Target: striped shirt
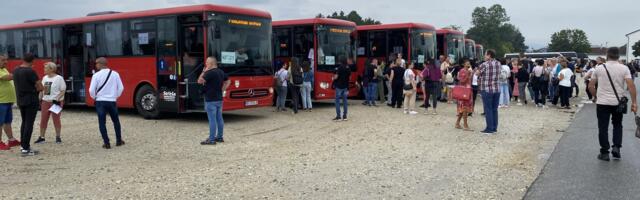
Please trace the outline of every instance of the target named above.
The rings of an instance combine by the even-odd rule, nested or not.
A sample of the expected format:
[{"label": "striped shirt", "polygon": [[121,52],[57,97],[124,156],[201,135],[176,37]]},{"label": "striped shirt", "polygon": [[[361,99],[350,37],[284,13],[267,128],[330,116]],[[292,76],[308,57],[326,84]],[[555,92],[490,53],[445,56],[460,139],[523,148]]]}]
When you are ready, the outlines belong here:
[{"label": "striped shirt", "polygon": [[498,81],[499,73],[500,75],[501,63],[493,58],[492,60],[487,61],[480,65],[478,71],[479,69],[479,90],[490,93],[499,93]]}]

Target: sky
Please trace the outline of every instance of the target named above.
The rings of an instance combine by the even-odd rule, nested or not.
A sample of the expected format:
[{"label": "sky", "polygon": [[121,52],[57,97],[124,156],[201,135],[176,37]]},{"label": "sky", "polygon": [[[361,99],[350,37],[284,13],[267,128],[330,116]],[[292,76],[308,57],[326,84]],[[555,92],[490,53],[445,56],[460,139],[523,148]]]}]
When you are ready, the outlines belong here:
[{"label": "sky", "polygon": [[547,46],[553,33],[563,29],[572,28],[582,29],[586,32],[592,46],[621,46],[627,43],[626,34],[636,30],[640,29],[640,0],[618,0],[614,1],[594,0],[507,0],[503,1],[487,0],[395,0],[391,1],[375,0],[140,0],[136,1],[114,0],[22,0],[10,1],[6,0],[0,10],[0,24],[11,24],[20,23],[25,20],[41,18],[60,19],[84,16],[88,13],[100,11],[134,11],[177,6],[209,3],[236,6],[264,10],[270,12],[274,20],[310,18],[320,13],[327,14],[342,10],[346,13],[355,9],[362,17],[371,17],[384,23],[415,22],[425,23],[440,27],[455,25],[461,26],[465,31],[471,27],[471,13],[475,7],[489,7],[494,4],[500,4],[506,9],[512,24],[519,28],[526,40],[525,44],[534,48],[539,48]]}]

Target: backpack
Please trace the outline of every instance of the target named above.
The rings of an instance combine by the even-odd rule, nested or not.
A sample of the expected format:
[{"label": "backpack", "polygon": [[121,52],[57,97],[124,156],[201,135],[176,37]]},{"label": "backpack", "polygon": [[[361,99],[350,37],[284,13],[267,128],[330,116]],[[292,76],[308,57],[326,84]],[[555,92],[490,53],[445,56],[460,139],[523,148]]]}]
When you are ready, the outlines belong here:
[{"label": "backpack", "polygon": [[452,71],[449,71],[449,69],[447,69],[447,73],[448,72],[445,78],[445,83],[450,83],[448,84],[454,83],[455,80],[454,79]]},{"label": "backpack", "polygon": [[293,72],[293,70],[291,76],[293,84],[298,85],[302,85],[304,80],[301,72]]},{"label": "backpack", "polygon": [[507,70],[502,69],[502,66],[500,72],[499,76],[499,80],[501,81],[505,81],[509,78],[510,72]]}]

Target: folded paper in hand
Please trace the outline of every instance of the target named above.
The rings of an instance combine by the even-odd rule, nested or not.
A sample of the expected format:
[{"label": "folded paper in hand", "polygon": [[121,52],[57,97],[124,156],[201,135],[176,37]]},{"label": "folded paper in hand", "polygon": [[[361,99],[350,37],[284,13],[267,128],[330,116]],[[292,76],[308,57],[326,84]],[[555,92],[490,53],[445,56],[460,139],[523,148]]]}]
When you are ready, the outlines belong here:
[{"label": "folded paper in hand", "polygon": [[55,114],[59,114],[62,110],[62,107],[58,105],[54,104],[49,108],[49,111],[55,113]]}]

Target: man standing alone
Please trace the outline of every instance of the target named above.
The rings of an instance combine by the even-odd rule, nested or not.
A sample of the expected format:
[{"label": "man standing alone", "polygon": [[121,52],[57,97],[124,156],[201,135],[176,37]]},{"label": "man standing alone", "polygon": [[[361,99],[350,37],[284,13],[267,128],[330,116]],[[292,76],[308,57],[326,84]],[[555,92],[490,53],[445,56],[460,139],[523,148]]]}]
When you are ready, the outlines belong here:
[{"label": "man standing alone", "polygon": [[101,57],[96,60],[96,67],[99,71],[95,73],[92,77],[89,89],[90,95],[95,101],[95,105],[98,117],[99,125],[99,129],[104,143],[103,148],[107,149],[111,148],[106,126],[106,115],[109,114],[114,126],[114,129],[116,137],[116,146],[121,146],[125,144],[121,137],[121,127],[116,102],[123,92],[124,88],[118,72],[108,68],[107,63],[107,58]]},{"label": "man standing alone", "polygon": [[[630,71],[628,67],[618,62],[619,56],[619,50],[616,46],[608,49],[607,54],[607,62],[596,67],[591,76],[591,80],[589,83],[589,89],[592,94],[596,94],[593,101],[597,104],[597,114],[599,134],[600,154],[596,157],[601,160],[609,161],[609,150],[611,147],[611,153],[614,158],[618,159],[621,157],[620,152],[622,141],[622,134],[623,130],[622,123],[623,115],[626,111],[618,110],[618,105],[628,103],[623,101],[625,92],[624,87],[625,82],[628,87],[632,102],[631,107],[632,112],[637,112],[636,89]],[[613,125],[613,145],[610,146],[608,135],[609,127],[609,119]],[[598,84],[597,92],[595,85]]]},{"label": "man standing alone", "polygon": [[[332,120],[337,121],[347,121],[347,117],[348,105],[347,100],[349,85],[349,80],[351,72],[348,66],[348,62],[346,58],[340,58],[340,66],[336,69],[336,73],[333,78],[334,82],[335,92],[335,97],[336,117]],[[340,101],[342,101],[343,113],[341,113],[340,106],[341,105]]]},{"label": "man standing alone", "polygon": [[36,117],[39,101],[38,96],[38,92],[42,91],[43,87],[36,73],[32,68],[32,63],[35,57],[30,53],[26,53],[23,58],[23,63],[14,70],[13,77],[16,90],[17,103],[21,114],[22,121],[20,130],[21,134],[21,144],[22,148],[21,153],[22,156],[31,156],[35,155],[39,152],[30,148],[30,143],[33,130],[33,125]]},{"label": "man standing alone", "polygon": [[225,92],[230,83],[228,77],[217,65],[217,59],[214,57],[208,57],[206,61],[206,68],[198,80],[198,84],[204,85],[205,105],[205,109],[207,113],[209,124],[209,137],[200,143],[203,145],[214,145],[218,142],[224,142],[223,136],[224,122],[222,117],[223,97],[225,96]]},{"label": "man standing alone", "polygon": [[497,132],[498,120],[498,108],[500,93],[498,87],[498,78],[500,74],[501,63],[495,59],[495,50],[487,50],[485,56],[485,62],[479,66],[479,68],[476,73],[479,79],[479,88],[481,93],[485,115],[486,125],[486,129],[480,132],[486,134],[493,134]]}]

